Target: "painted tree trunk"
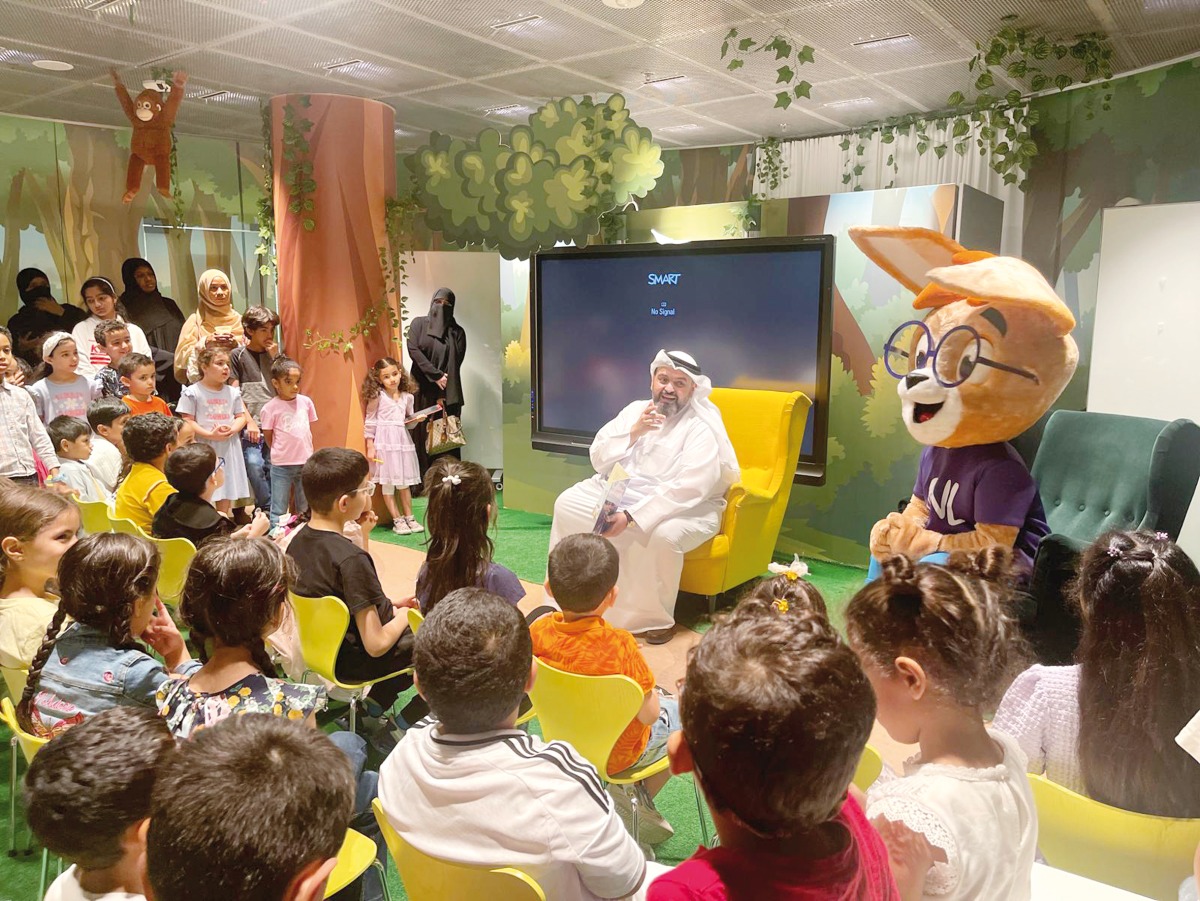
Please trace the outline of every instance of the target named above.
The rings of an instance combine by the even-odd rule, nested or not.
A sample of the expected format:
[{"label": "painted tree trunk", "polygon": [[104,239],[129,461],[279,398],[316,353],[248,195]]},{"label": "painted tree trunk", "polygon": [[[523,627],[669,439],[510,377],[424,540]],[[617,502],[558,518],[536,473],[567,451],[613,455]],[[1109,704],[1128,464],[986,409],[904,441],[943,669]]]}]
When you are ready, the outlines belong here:
[{"label": "painted tree trunk", "polygon": [[[368,368],[377,358],[397,352],[387,316],[360,337],[351,339],[351,331],[369,309],[385,299],[385,280],[379,253],[386,245],[385,200],[395,194],[394,112],[390,106],[371,100],[335,95],[292,95],[275,96],[271,102],[279,314],[285,352],[303,365],[302,392],[312,398],[319,418],[313,425],[314,447],[342,446],[363,450],[363,415],[358,388]],[[305,159],[312,164],[310,189],[303,196],[313,201],[312,210],[297,213],[291,204],[297,197],[289,192],[288,169]],[[312,128],[299,127],[299,135],[308,142],[308,149],[298,156],[285,148],[285,138],[295,142],[296,130],[284,135],[284,116],[289,106],[294,120],[308,119]],[[310,346],[316,338],[343,335],[336,350]],[[305,227],[304,218],[313,220],[311,229]]]}]

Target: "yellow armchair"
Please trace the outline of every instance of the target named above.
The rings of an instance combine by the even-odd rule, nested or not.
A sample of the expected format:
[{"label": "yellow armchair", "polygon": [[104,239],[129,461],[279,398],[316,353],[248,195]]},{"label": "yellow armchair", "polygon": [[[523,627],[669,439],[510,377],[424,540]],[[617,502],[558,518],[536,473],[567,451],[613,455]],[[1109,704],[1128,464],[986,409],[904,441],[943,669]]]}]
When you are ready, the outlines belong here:
[{"label": "yellow armchair", "polygon": [[774,391],[714,388],[710,398],[719,409],[741,468],[741,481],[730,487],[720,533],[685,556],[680,590],[707,597],[710,613],[715,612],[716,596],[763,574],[771,560],[790,495],[811,401],[801,392],[786,393]]}]

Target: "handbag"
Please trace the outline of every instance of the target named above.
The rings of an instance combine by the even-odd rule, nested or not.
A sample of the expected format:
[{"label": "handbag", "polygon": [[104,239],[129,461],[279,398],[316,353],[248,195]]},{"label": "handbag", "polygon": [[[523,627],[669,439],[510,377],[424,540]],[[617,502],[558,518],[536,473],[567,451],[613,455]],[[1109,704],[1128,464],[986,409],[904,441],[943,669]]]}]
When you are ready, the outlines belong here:
[{"label": "handbag", "polygon": [[429,420],[426,437],[426,448],[428,455],[432,456],[448,452],[466,445],[466,439],[462,429],[461,421],[457,415],[447,414],[440,418]]}]

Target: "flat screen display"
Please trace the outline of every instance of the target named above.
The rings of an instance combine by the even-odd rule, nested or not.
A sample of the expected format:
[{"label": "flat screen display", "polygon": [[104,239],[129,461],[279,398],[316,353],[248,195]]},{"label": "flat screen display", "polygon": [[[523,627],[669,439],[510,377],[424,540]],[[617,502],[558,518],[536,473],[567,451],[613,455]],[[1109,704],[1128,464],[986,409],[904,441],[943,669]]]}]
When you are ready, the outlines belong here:
[{"label": "flat screen display", "polygon": [[831,330],[831,287],[834,237],[820,236],[698,242],[684,245],[641,245],[555,249],[535,255],[533,269],[532,347],[534,352],[533,444],[542,449],[584,453],[598,429],[631,401],[650,397],[650,363],[659,349],[690,352],[714,386],[803,392],[813,400],[798,464],[801,475],[820,478],[825,460]]}]

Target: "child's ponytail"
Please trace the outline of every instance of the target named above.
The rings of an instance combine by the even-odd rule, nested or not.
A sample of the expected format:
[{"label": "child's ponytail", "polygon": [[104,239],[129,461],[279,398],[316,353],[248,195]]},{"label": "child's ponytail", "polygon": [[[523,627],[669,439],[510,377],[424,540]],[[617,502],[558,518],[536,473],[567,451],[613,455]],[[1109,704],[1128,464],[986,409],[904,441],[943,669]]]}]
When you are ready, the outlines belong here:
[{"label": "child's ponytail", "polygon": [[426,568],[418,589],[427,600],[424,612],[427,616],[437,602],[455,589],[483,586],[495,547],[489,531],[496,512],[494,490],[489,472],[479,464],[445,456],[436,460],[426,472],[424,490],[428,500],[425,522],[428,530]]}]

